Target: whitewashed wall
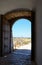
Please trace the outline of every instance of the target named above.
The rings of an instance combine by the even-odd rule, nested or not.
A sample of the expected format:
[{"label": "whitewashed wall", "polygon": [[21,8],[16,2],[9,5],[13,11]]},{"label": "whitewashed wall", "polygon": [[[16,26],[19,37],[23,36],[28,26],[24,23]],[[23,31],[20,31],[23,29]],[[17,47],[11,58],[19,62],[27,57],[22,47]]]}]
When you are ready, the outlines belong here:
[{"label": "whitewashed wall", "polygon": [[32,9],[35,5],[35,1],[37,0],[0,0],[0,14],[4,14],[12,10],[20,8],[26,8],[32,10]]},{"label": "whitewashed wall", "polygon": [[42,65],[42,0],[37,0],[36,11],[36,61],[38,65]]},{"label": "whitewashed wall", "polygon": [[0,17],[0,57],[1,55],[1,42],[2,44],[1,39],[1,14]]}]

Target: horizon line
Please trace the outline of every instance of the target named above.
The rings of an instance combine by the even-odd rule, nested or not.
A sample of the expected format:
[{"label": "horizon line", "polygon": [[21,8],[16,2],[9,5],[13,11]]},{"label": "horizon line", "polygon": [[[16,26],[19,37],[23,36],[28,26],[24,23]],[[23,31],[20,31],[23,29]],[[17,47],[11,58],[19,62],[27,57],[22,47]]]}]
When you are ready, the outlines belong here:
[{"label": "horizon line", "polygon": [[[21,37],[23,38],[32,38],[30,37]],[[20,37],[16,37],[19,38],[20,38]],[[14,38],[14,37],[13,36],[13,38]]]}]

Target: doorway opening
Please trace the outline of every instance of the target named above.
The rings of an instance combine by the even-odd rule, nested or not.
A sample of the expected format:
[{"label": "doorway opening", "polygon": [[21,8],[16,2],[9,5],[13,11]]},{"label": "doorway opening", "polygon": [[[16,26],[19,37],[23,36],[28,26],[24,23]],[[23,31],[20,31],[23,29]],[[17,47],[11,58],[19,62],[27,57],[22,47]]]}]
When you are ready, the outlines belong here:
[{"label": "doorway opening", "polygon": [[[11,11],[11,12],[9,12],[4,15],[5,23],[7,21],[9,23],[9,27],[10,27],[10,46],[9,46],[9,49],[11,53],[13,51],[13,54],[15,58],[14,58],[16,60],[24,61],[25,62],[24,60],[27,59],[27,61],[28,61],[28,58],[30,60],[30,57],[32,60],[35,59],[35,49],[34,49],[35,48],[34,40],[35,40],[33,33],[35,33],[34,28],[35,25],[34,25],[34,16],[33,16],[33,12],[28,10],[25,10],[25,9],[19,9],[19,10]],[[15,31],[14,30],[16,30],[15,28],[14,29],[13,31],[14,31],[14,37],[15,39],[12,38],[12,27],[15,27],[15,24],[18,23],[17,21],[20,21],[21,19],[25,19],[26,21],[29,21],[30,25],[32,25],[32,26],[30,26],[32,29],[30,29],[31,32],[30,33],[32,34],[30,36],[31,36],[31,39],[28,39],[32,41],[28,41],[28,42],[31,42],[31,46],[30,47],[27,47],[25,45],[27,45],[27,39],[26,38],[28,38],[29,35],[25,34],[25,32],[23,32],[23,35],[20,36],[18,35],[18,37],[17,36],[15,36]],[[17,30],[18,30],[18,32],[17,32],[19,35],[20,33],[18,33],[19,31],[21,31],[21,28],[22,28],[23,31],[25,30],[26,31],[26,29],[29,27],[27,26],[27,28],[26,28],[26,24],[28,25],[27,22],[26,22],[26,24],[24,23],[25,21],[24,22],[22,22],[22,25],[25,24],[25,27],[26,29],[23,29],[24,26],[22,26],[19,24],[19,28]],[[19,38],[19,43],[18,40],[17,41],[18,43],[15,45],[15,41],[17,38]],[[20,49],[23,48],[23,46],[25,46],[25,48],[24,49]],[[29,29],[27,30],[27,33],[29,32]],[[14,41],[14,44],[12,43],[12,40]],[[21,37],[23,38],[25,38],[21,40]],[[27,48],[31,48],[28,50]],[[20,42],[23,41],[21,44]],[[24,42],[25,44],[22,43]],[[13,51],[13,49],[15,50]],[[30,51],[30,54],[29,51]],[[21,59],[18,58],[21,58]],[[23,41],[23,40],[25,40]],[[16,45],[18,45],[16,46]],[[17,48],[17,47],[19,47]],[[20,50],[22,50],[20,51]],[[21,51],[23,51],[21,52]],[[31,51],[33,51],[31,52]],[[19,52],[17,53],[17,52]],[[21,56],[21,55],[23,55]],[[17,57],[17,56],[19,56]],[[24,58],[26,58],[24,59]],[[20,27],[21,27],[21,28]],[[20,29],[19,28],[20,28]],[[22,34],[22,33],[21,33]],[[24,36],[25,36],[25,37]],[[17,38],[16,37],[17,37]],[[19,38],[20,37],[20,38]],[[34,39],[34,40],[33,40]],[[21,40],[21,41],[20,40]],[[25,41],[25,42],[24,41]],[[27,50],[27,51],[26,50]],[[29,54],[28,53],[29,53]],[[15,55],[14,54],[15,54]],[[31,57],[32,57],[32,58]],[[28,62],[27,63],[28,63]]]},{"label": "doorway opening", "polygon": [[[13,44],[13,48],[16,49],[27,49],[31,50],[31,21],[30,21],[26,19],[20,19],[16,20],[12,27],[12,34]],[[30,43],[29,47],[27,44],[29,44]],[[25,46],[24,47],[24,45],[25,45]],[[26,45],[27,45],[27,46],[26,47]]]},{"label": "doorway opening", "polygon": [[23,18],[19,18],[21,19],[17,19],[13,25],[12,28],[12,35],[13,45],[14,53],[16,54],[20,54],[20,56],[23,55],[25,55],[26,58],[27,56],[30,62],[31,60],[31,46],[32,48],[31,39],[31,21],[27,19]]}]

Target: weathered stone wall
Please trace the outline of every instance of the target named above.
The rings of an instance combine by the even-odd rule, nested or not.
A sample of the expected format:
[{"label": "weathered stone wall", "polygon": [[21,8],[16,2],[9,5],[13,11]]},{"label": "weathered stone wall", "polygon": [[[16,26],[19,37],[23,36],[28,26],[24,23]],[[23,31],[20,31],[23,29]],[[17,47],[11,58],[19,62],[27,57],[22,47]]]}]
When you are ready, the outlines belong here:
[{"label": "weathered stone wall", "polygon": [[11,30],[11,51],[13,51],[13,44],[12,33],[12,28]]}]

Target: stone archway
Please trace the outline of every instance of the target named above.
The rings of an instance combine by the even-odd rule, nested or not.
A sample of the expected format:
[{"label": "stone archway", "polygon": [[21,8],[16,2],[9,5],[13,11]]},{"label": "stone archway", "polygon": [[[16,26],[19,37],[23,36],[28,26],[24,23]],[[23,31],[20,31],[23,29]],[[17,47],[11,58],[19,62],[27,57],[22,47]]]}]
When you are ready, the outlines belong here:
[{"label": "stone archway", "polygon": [[[12,35],[11,35],[12,30],[11,29],[14,22],[16,21],[17,19],[20,19],[20,18],[26,18],[26,19],[29,19],[32,22],[32,11],[29,10],[26,10],[26,9],[18,9],[18,10],[13,10],[14,11],[8,12],[8,13],[4,14],[4,16],[3,16],[3,27],[4,29],[3,30],[4,33],[2,38],[3,38],[3,50],[2,51],[4,55],[12,51],[13,50],[13,47],[12,47],[12,40],[11,40],[11,37]],[[6,36],[6,38],[4,38]],[[4,27],[6,27],[4,28]],[[7,29],[9,29],[7,30]],[[7,34],[5,35],[5,34]],[[9,41],[7,42],[7,41]],[[7,49],[5,50],[5,49]],[[6,29],[5,29],[6,28]],[[5,31],[4,31],[5,30]],[[6,33],[5,32],[6,32]],[[6,35],[7,35],[7,36]],[[8,43],[8,44],[7,44]]]},{"label": "stone archway", "polygon": [[14,22],[12,21],[14,20],[15,21],[17,19],[22,18],[26,18],[30,20],[31,22],[32,20],[32,11],[24,9],[18,9],[14,10],[5,14],[4,17],[6,20],[11,21],[9,22],[11,26]]}]

